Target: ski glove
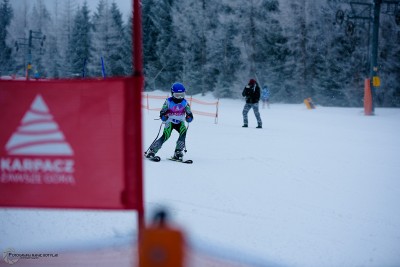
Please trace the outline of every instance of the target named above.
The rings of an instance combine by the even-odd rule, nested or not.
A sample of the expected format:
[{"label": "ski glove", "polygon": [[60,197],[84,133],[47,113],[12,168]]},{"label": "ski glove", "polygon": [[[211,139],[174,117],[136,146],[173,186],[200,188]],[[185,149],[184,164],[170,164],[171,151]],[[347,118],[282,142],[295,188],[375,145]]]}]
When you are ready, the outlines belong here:
[{"label": "ski glove", "polygon": [[185,121],[189,123],[192,122],[193,118],[193,115],[189,114],[191,115],[188,114],[188,116],[187,114],[185,119],[187,120]]},{"label": "ski glove", "polygon": [[162,121],[165,122],[168,120],[168,115],[162,115],[161,118]]}]

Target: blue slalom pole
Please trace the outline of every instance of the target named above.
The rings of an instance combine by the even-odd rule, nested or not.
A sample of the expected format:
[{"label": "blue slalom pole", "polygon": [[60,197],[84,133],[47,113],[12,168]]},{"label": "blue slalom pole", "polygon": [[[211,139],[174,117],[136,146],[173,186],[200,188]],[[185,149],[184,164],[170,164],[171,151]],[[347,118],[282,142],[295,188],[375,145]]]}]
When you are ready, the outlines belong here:
[{"label": "blue slalom pole", "polygon": [[106,78],[106,74],[105,69],[103,57],[101,57],[102,70],[102,74],[104,79]]}]

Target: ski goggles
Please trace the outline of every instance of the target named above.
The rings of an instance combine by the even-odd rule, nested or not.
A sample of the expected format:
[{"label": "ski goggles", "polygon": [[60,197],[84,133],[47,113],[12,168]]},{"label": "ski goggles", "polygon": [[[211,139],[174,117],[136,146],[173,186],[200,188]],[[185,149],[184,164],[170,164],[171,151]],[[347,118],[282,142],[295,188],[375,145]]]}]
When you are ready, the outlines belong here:
[{"label": "ski goggles", "polygon": [[185,97],[185,93],[184,92],[178,93],[180,92],[176,93],[173,93],[173,97],[179,99],[183,99]]}]

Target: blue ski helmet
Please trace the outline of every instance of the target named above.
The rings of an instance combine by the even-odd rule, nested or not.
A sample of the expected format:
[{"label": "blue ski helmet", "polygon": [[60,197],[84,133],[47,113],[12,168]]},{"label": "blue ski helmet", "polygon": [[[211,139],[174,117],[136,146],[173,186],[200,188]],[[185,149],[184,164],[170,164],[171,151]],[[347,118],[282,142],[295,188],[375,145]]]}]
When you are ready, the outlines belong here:
[{"label": "blue ski helmet", "polygon": [[183,99],[185,96],[185,92],[186,90],[182,83],[177,82],[173,84],[171,88],[171,93],[174,98],[179,99]]},{"label": "blue ski helmet", "polygon": [[185,88],[183,84],[181,83],[177,82],[173,84],[171,88],[171,93],[181,93],[185,92]]}]

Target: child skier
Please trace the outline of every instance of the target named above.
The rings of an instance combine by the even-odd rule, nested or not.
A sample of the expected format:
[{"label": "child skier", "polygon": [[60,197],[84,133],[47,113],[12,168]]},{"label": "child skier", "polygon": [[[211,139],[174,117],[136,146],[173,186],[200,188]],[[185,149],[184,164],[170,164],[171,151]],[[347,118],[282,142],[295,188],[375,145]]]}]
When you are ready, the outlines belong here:
[{"label": "child skier", "polygon": [[182,151],[185,147],[185,142],[187,129],[184,120],[189,123],[193,121],[193,114],[188,103],[185,98],[185,87],[180,83],[177,82],[172,85],[171,89],[171,93],[172,97],[167,98],[161,109],[160,114],[160,118],[165,124],[162,136],[157,140],[150,146],[149,151],[146,156],[148,158],[154,158],[156,154],[162,146],[164,142],[168,140],[171,135],[173,129],[180,133],[177,141],[174,155],[171,159],[181,161],[183,157],[183,153]]}]

